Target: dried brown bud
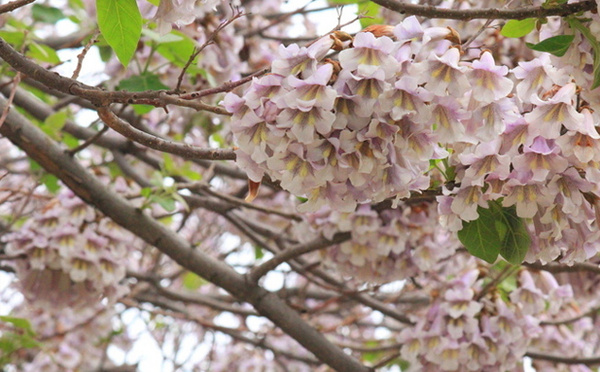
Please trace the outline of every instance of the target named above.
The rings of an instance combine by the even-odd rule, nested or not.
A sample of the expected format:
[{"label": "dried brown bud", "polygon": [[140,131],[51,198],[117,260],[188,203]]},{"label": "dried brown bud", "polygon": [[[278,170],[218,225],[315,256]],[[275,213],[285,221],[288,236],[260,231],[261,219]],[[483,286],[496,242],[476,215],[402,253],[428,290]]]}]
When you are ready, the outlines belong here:
[{"label": "dried brown bud", "polygon": [[329,63],[333,66],[333,72],[331,77],[329,83],[330,84],[334,83],[337,79],[338,75],[342,68],[340,62],[329,58],[325,58],[322,62]]},{"label": "dried brown bud", "polygon": [[461,45],[462,43],[459,33],[454,29],[453,28],[448,26],[447,29],[449,30],[449,34],[445,37],[445,39],[450,41],[455,44]]},{"label": "dried brown bud", "polygon": [[393,32],[394,28],[394,26],[390,25],[370,25],[362,30],[362,32],[370,32],[376,37],[386,36],[391,38],[395,40],[395,36]]}]

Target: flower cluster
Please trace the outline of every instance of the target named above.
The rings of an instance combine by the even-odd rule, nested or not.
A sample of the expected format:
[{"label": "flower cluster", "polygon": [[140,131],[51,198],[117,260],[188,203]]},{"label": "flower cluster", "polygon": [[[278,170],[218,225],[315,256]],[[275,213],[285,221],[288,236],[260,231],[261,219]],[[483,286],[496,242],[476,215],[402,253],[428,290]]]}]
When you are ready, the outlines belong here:
[{"label": "flower cluster", "polygon": [[401,205],[395,209],[376,211],[369,205],[361,205],[355,213],[348,213],[331,211],[316,213],[310,216],[312,224],[328,238],[332,238],[334,232],[351,232],[352,239],[329,248],[322,253],[324,263],[335,268],[341,274],[351,276],[360,281],[385,283],[436,270],[438,262],[453,254],[459,245],[455,236],[444,229],[439,229],[438,215],[435,203],[420,203],[412,205]]},{"label": "flower cluster", "polygon": [[[95,370],[102,364],[105,353],[106,341],[111,340],[115,346],[125,350],[130,347],[128,339],[123,335],[118,336],[114,333],[113,326],[114,309],[98,304],[80,309],[66,308],[50,311],[44,306],[40,307],[36,304],[27,303],[26,306],[20,306],[14,311],[20,316],[31,320],[32,327],[42,342],[43,347],[25,363],[20,366],[23,372],[35,372],[39,371],[52,372]],[[108,360],[104,362],[105,366],[113,364]]]},{"label": "flower cluster", "polygon": [[[468,81],[458,64],[459,52],[446,38],[451,31],[440,28],[422,30],[414,17],[393,28],[392,38],[386,36],[376,37],[372,32],[361,32],[352,39],[343,34],[321,39],[309,46],[301,48],[294,44],[280,49],[280,57],[272,63],[272,73],[253,81],[242,97],[229,93],[223,104],[233,115],[231,126],[238,145],[238,161],[253,181],[259,182],[265,173],[281,183],[282,187],[296,195],[306,196],[309,200],[298,208],[304,211],[315,211],[324,203],[339,211],[352,212],[358,203],[382,200],[391,196],[408,197],[411,190],[422,190],[429,187],[431,177],[427,174],[431,159],[445,158],[448,153],[437,145],[440,140],[449,141],[460,135],[453,127],[458,108],[455,101],[446,97],[446,92],[461,94],[469,89]],[[424,60],[436,48],[445,50],[442,55],[417,64],[415,59]],[[341,50],[338,62],[324,57],[332,48]],[[441,123],[438,138],[431,125],[433,118]],[[502,94],[506,88],[502,87],[497,94]]]},{"label": "flower cluster", "polygon": [[11,255],[26,257],[16,261],[16,274],[20,281],[20,289],[27,299],[34,300],[38,303],[45,303],[51,307],[68,307],[88,306],[99,301],[103,298],[116,299],[124,294],[125,288],[119,282],[125,277],[125,266],[123,262],[126,257],[129,235],[109,219],[100,215],[91,207],[68,191],[61,193],[30,219],[18,230],[5,236],[6,252]]},{"label": "flower cluster", "polygon": [[450,282],[439,293],[430,306],[425,316],[418,318],[416,325],[401,332],[399,339],[404,345],[401,350],[402,358],[408,361],[411,365],[409,370],[478,371],[504,371],[513,370],[521,361],[532,339],[542,332],[536,319],[524,313],[517,305],[498,298],[477,299],[476,293],[481,290],[481,280],[478,280],[479,273],[477,269],[468,271]]}]

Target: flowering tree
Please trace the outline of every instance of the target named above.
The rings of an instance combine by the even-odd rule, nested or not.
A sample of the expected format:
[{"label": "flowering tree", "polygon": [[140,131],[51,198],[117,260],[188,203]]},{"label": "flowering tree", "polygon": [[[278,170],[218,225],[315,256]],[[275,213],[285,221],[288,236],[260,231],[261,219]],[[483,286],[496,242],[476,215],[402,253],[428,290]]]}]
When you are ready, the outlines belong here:
[{"label": "flowering tree", "polygon": [[[456,0],[407,2],[396,0],[308,2],[293,10],[282,1],[68,0],[59,9],[53,1],[16,0],[0,5],[0,266],[1,272],[0,365],[9,371],[121,371],[148,370],[223,371],[519,371],[531,367],[546,371],[593,371],[600,362],[599,299],[594,286],[600,277],[600,20],[595,1],[537,0]],[[329,33],[316,31],[325,14],[338,14]],[[342,14],[354,13],[350,22],[342,21]],[[148,358],[163,364],[147,366]]]}]

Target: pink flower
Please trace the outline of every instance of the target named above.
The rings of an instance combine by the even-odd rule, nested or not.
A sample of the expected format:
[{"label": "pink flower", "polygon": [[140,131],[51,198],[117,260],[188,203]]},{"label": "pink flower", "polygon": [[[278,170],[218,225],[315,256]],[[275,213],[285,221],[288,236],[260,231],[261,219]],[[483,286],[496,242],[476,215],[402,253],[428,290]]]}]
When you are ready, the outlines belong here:
[{"label": "pink flower", "polygon": [[511,80],[505,77],[509,69],[505,66],[496,66],[492,54],[486,51],[481,56],[479,60],[472,61],[472,70],[469,71],[468,76],[470,78],[472,89],[472,98],[483,103],[490,103],[498,100],[506,96],[512,91],[513,83]]},{"label": "pink flower", "polygon": [[440,58],[436,55],[424,62],[413,65],[414,71],[411,72],[415,75],[419,77],[419,83],[426,83],[426,89],[438,96],[442,97],[449,96],[458,98],[463,96],[470,88],[469,82],[465,74],[465,68],[458,65],[460,58],[460,51],[456,48],[449,48]]}]

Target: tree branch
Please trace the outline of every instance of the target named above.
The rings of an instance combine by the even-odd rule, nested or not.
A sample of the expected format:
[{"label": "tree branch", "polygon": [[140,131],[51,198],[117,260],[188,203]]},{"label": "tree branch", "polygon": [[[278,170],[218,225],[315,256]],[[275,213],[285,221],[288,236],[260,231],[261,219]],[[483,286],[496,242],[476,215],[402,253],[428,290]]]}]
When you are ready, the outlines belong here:
[{"label": "tree branch", "polygon": [[205,149],[183,143],[178,143],[166,140],[160,138],[137,129],[127,123],[116,115],[107,107],[99,107],[97,111],[100,118],[105,124],[128,139],[153,149],[181,156],[185,158],[193,159],[224,160],[235,160],[236,156],[234,150],[217,148],[211,149]]},{"label": "tree branch", "polygon": [[194,99],[184,99],[169,91],[162,90],[137,92],[119,91],[107,91],[97,87],[87,85],[73,79],[62,76],[55,72],[49,71],[31,61],[15,50],[5,41],[0,37],[0,57],[15,69],[36,81],[59,92],[80,97],[92,103],[96,106],[105,107],[112,103],[135,104],[146,104],[158,107],[165,107],[170,104],[194,109],[200,111],[207,111],[222,115],[232,115],[223,108],[211,106]]},{"label": "tree branch", "polygon": [[556,355],[550,355],[542,353],[532,352],[528,352],[524,355],[533,359],[543,360],[556,363],[562,363],[571,365],[578,364],[593,365],[600,364],[600,357],[581,358],[560,356]]},{"label": "tree branch", "polygon": [[534,269],[547,271],[552,273],[571,272],[589,271],[600,275],[600,265],[589,262],[585,262],[575,263],[571,265],[556,263],[550,263],[543,265],[538,262],[533,263],[524,263],[521,265]]},{"label": "tree branch", "polygon": [[499,9],[495,8],[481,9],[450,9],[427,5],[412,4],[406,0],[402,1],[398,0],[373,0],[371,1],[386,8],[404,14],[422,16],[430,18],[454,19],[459,20],[488,19],[514,19],[519,20],[527,18],[542,18],[552,16],[565,16],[584,11],[589,11],[597,8],[596,2],[592,0],[583,1],[575,3],[564,4],[554,7],[522,7],[515,9]]},{"label": "tree branch", "polygon": [[330,240],[322,236],[308,243],[302,243],[287,249],[277,254],[269,260],[254,268],[248,275],[251,281],[256,282],[270,271],[274,269],[281,264],[289,260],[300,256],[304,254],[325,248],[335,244],[338,244],[351,239],[351,232],[344,232],[342,233],[338,233]]},{"label": "tree branch", "polygon": [[[15,110],[11,110],[4,125],[0,129],[0,133],[24,151],[49,172],[55,175],[77,195],[89,204],[94,206],[115,222],[158,249],[183,267],[197,274],[229,292],[236,297],[253,305],[255,309],[310,351],[318,358],[335,370],[346,371],[366,372],[370,370],[327,340],[324,336],[308,324],[292,309],[276,295],[251,282],[228,265],[194,248],[170,229],[133,206],[126,200],[106,187],[107,186],[66,153],[62,148]],[[5,99],[0,99],[0,110],[4,108],[7,103]]]},{"label": "tree branch", "polygon": [[36,0],[17,0],[4,4],[0,5],[0,14],[2,14],[13,11],[28,4],[32,3]]}]

